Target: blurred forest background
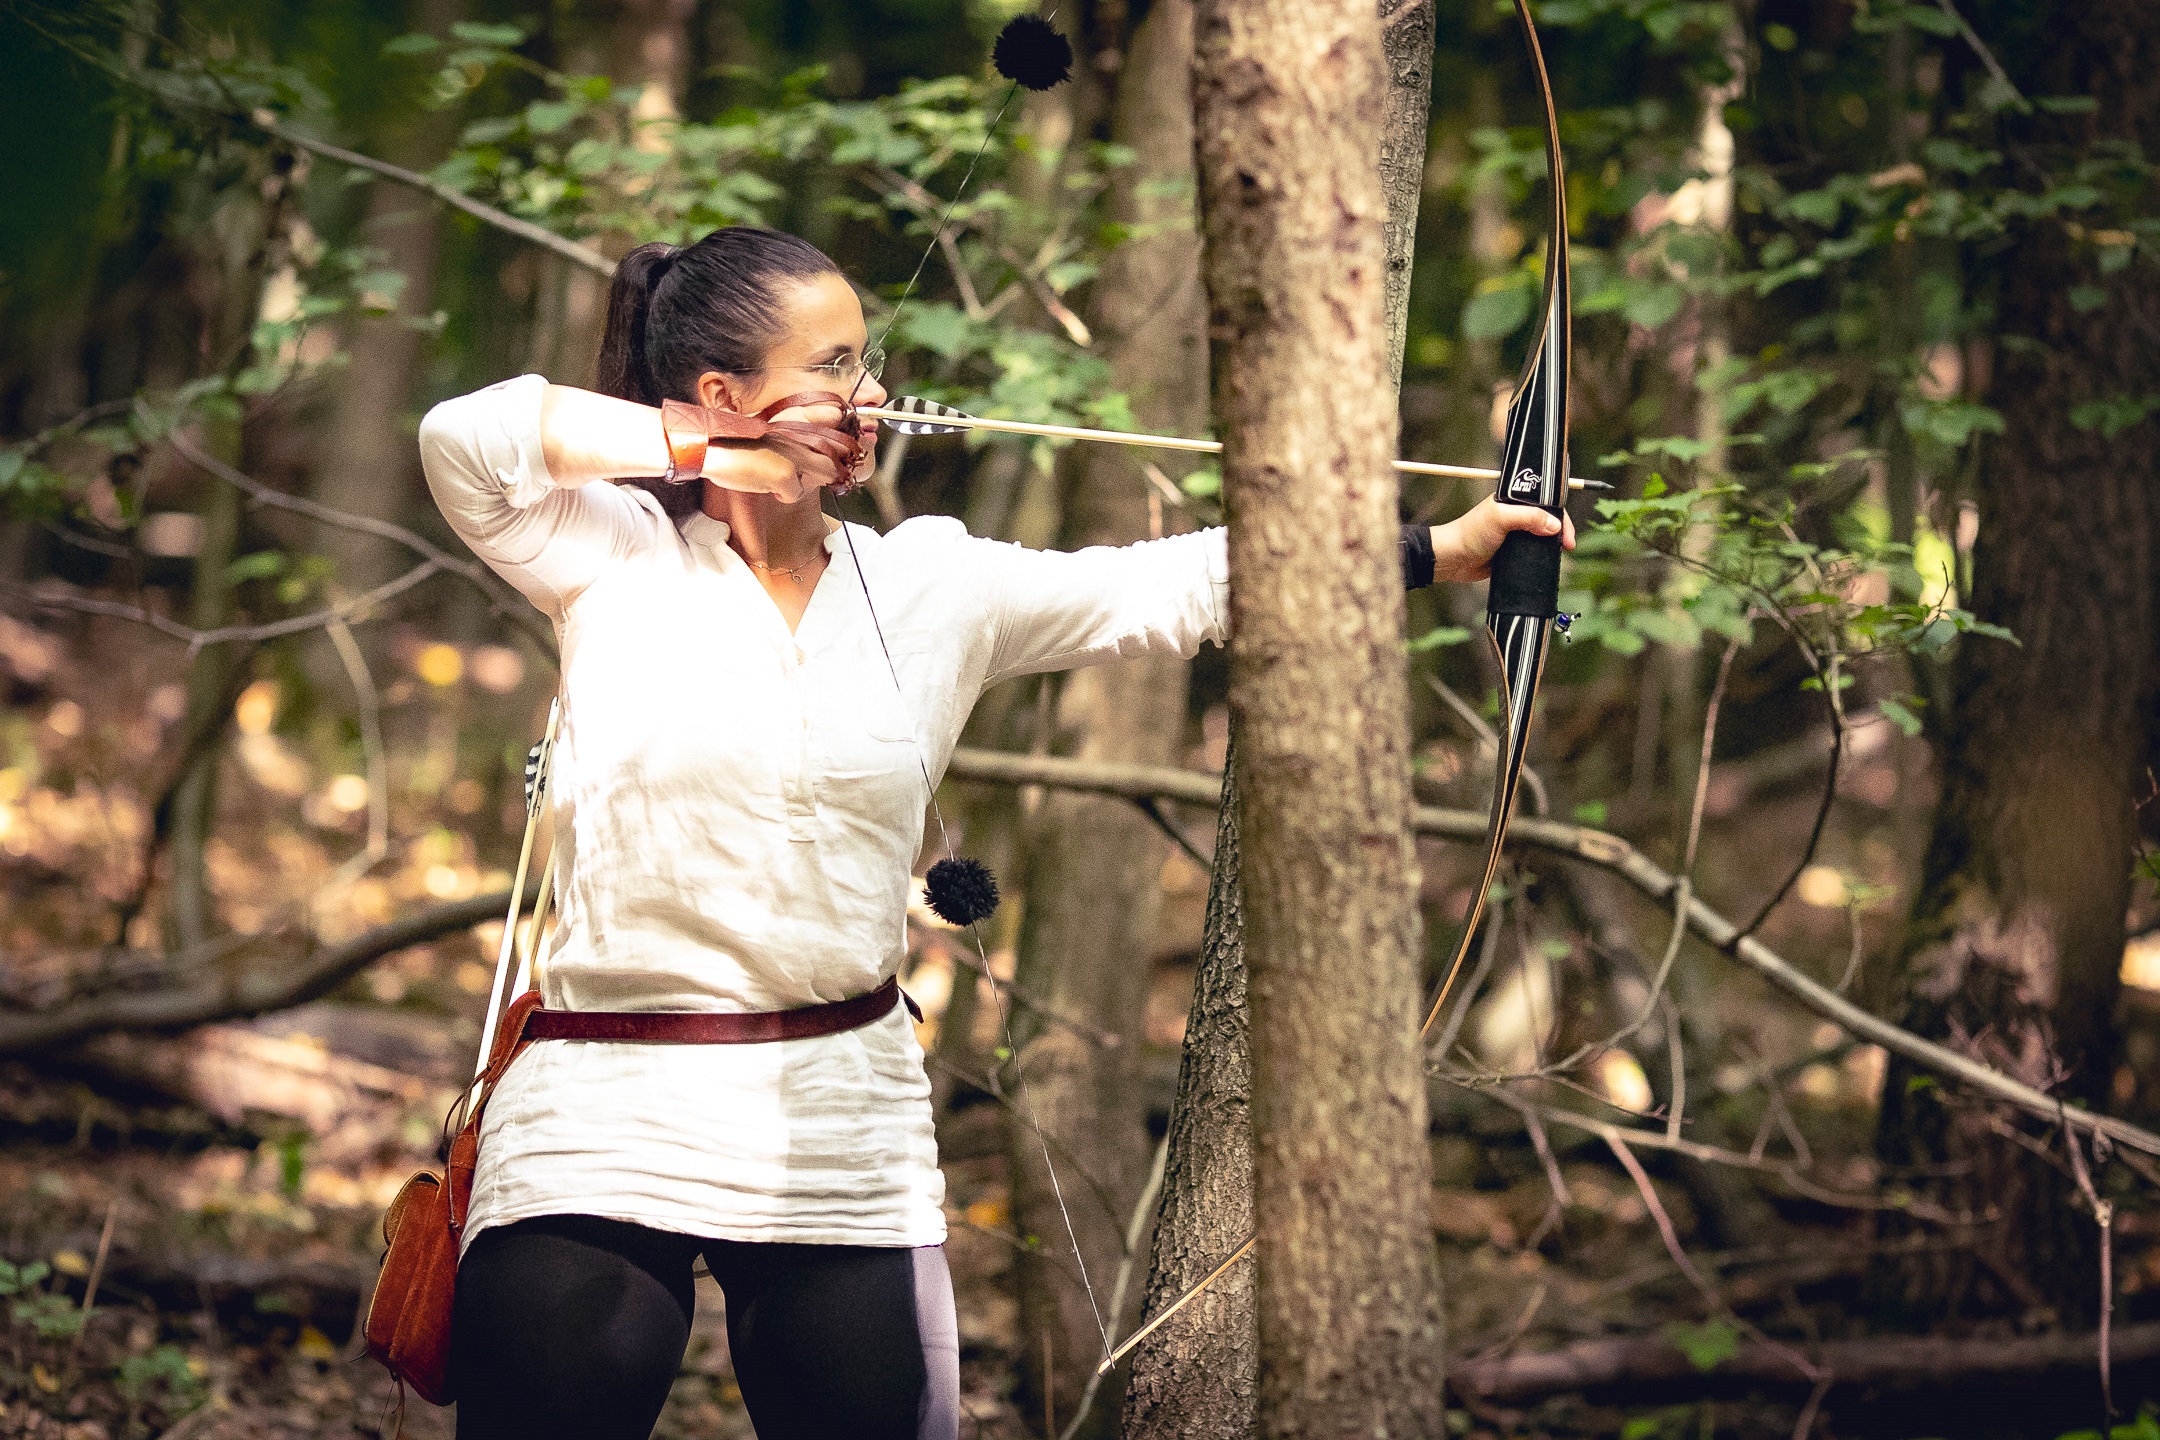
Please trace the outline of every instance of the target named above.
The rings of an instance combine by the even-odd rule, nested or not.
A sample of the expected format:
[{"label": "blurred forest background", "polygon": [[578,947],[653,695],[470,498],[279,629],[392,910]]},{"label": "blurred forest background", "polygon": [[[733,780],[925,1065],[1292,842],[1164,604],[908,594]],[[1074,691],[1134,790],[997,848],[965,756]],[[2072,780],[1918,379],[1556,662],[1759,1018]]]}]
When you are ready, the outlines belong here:
[{"label": "blurred forest background", "polygon": [[[1537,8],[1561,110],[1575,248],[1575,472],[1612,480],[1565,575],[1575,640],[1552,655],[1519,825],[1487,928],[1430,1055],[1433,1195],[1455,1432],[1482,1435],[2160,1434],[2160,764],[2155,141],[2160,141],[2160,7],[2033,0],[1549,0]],[[893,336],[888,387],[990,415],[1202,434],[1208,425],[1208,341],[1193,216],[1189,0],[1067,0],[1075,83],[1010,101],[985,64],[1005,0],[0,0],[0,774],[0,1436],[389,1435],[388,1385],[354,1335],[394,1188],[426,1160],[476,1044],[524,814],[519,773],[553,694],[553,635],[447,533],[421,487],[413,432],[432,402],[523,371],[589,382],[611,254],[744,221],[805,234],[843,263],[880,323],[977,153],[981,163]],[[1224,968],[1235,888],[1208,915],[1227,667],[1214,653],[1008,684],[983,699],[944,808],[1007,884],[987,963],[1008,984],[1009,1034],[964,938],[915,913],[907,985],[923,1005],[949,1195],[969,1435],[1210,1435],[1250,1397],[1251,1338],[1187,1331],[1098,1385],[1100,1344],[1012,1072],[1058,1156],[1081,1247],[1123,1334],[1168,1270],[1149,1223],[1208,1160],[1166,1145],[1175,1094],[1201,1094],[1242,982]],[[1390,0],[1391,55],[1432,79],[1400,390],[1403,456],[1487,465],[1537,305],[1545,167],[1526,49],[1507,11],[1475,0]],[[889,437],[878,479],[839,509],[878,527],[933,511],[1038,547],[1127,541],[1220,520],[1218,474],[1170,452]],[[1480,593],[1458,586],[1412,596],[1410,636],[1425,940],[1438,970],[1467,911],[1494,754]],[[709,1290],[662,1436],[748,1435]],[[1412,480],[1405,518],[1448,518],[1482,487]],[[408,1434],[448,1435],[448,1417],[413,1406]]]}]

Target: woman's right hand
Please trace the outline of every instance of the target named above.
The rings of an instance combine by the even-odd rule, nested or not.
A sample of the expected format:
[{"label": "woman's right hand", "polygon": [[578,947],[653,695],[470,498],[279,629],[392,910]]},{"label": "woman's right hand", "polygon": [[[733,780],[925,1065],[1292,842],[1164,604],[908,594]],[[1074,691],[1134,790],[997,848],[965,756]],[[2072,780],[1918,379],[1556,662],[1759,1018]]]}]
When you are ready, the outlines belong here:
[{"label": "woman's right hand", "polygon": [[702,477],[721,488],[755,494],[769,494],[786,503],[794,503],[818,488],[837,483],[836,468],[824,457],[781,442],[769,440],[757,442],[715,443],[708,448]]}]

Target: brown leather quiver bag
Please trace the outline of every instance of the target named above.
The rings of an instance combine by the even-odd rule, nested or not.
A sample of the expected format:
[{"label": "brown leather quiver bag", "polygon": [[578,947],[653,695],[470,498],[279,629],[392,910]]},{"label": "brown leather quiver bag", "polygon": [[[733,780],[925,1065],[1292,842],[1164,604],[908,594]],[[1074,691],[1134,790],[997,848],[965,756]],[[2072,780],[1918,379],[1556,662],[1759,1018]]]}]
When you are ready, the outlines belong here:
[{"label": "brown leather quiver bag", "polygon": [[540,993],[530,990],[513,1002],[498,1032],[489,1065],[449,1114],[451,1118],[470,1105],[448,1148],[447,1171],[422,1170],[409,1179],[394,1198],[382,1221],[387,1251],[363,1327],[368,1350],[398,1379],[431,1404],[447,1405],[455,1398],[449,1363],[456,1274],[462,1231],[468,1212],[483,1115],[491,1091],[531,1038],[524,1034],[528,1020],[541,1003]]}]

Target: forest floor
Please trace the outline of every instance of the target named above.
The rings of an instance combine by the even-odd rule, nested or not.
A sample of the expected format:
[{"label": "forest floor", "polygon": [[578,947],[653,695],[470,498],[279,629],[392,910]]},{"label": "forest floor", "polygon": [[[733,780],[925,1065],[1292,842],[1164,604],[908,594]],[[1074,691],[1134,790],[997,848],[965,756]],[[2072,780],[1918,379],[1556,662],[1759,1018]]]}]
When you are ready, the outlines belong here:
[{"label": "forest floor", "polygon": [[[435,1092],[417,1105],[350,1103],[346,1121],[310,1134],[263,1110],[229,1120],[84,1067],[72,1076],[15,1064],[0,1075],[0,1230],[18,1284],[0,1338],[0,1435],[52,1440],[133,1440],[150,1436],[334,1440],[395,1434],[392,1384],[358,1347],[354,1330],[373,1279],[381,1205],[410,1168],[427,1160]],[[1452,1354],[1461,1366],[1628,1336],[1664,1339],[1702,1370],[1497,1401],[1463,1393],[1457,1433],[1481,1437],[1761,1437],[1793,1435],[1810,1388],[1793,1376],[1718,1381],[1717,1367],[1756,1337],[1799,1345],[1854,1337],[1870,1267],[1882,1258],[1862,1214],[1782,1201],[1749,1244],[1716,1246],[1687,1187],[1661,1172],[1648,1183],[1699,1275],[1676,1267],[1642,1194],[1599,1147],[1576,1144],[1556,1127],[1550,1138],[1569,1202],[1556,1208],[1548,1171],[1506,1113],[1489,1106],[1435,1140],[1434,1224],[1443,1254]],[[1001,1112],[982,1103],[952,1111],[944,1128],[952,1259],[961,1321],[966,1435],[994,1440],[1040,1433],[1013,1400],[1017,1350]],[[1925,1384],[1831,1392],[1812,1420],[1815,1436],[2061,1435],[2097,1409],[2097,1385],[2088,1361],[2036,1408],[2032,1382],[1991,1401],[1968,1380],[1946,1397]],[[693,1337],[658,1435],[664,1440],[730,1440],[752,1434],[731,1376],[719,1292],[701,1281]],[[2160,1239],[2142,1217],[2126,1216],[2116,1256],[2120,1326],[2151,1318],[2160,1279]],[[215,1036],[270,1034],[254,1063],[274,1065],[281,1045],[326,1057],[332,1075],[350,1063],[304,1039],[305,1028],[352,1033],[331,1006],[314,1006],[256,1027],[218,1027]],[[2160,1391],[2151,1362],[2116,1370],[2117,1405],[2130,1414]],[[451,1416],[413,1400],[402,1418],[413,1440],[449,1440]],[[2013,1405],[2023,1420],[1975,1419],[1975,1405]],[[95,1308],[81,1321],[84,1289],[97,1273]]]}]

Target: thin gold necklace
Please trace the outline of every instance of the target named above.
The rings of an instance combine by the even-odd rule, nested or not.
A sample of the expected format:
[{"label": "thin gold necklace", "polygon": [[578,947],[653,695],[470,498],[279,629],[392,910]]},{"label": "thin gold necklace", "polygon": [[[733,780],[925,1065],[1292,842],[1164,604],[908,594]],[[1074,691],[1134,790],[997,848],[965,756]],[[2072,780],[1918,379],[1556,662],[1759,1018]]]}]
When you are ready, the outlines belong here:
[{"label": "thin gold necklace", "polygon": [[741,559],[751,567],[774,574],[784,575],[800,583],[804,578],[801,572],[809,568],[817,562],[818,556],[814,555],[793,566],[779,566],[753,559],[737,551]]}]

